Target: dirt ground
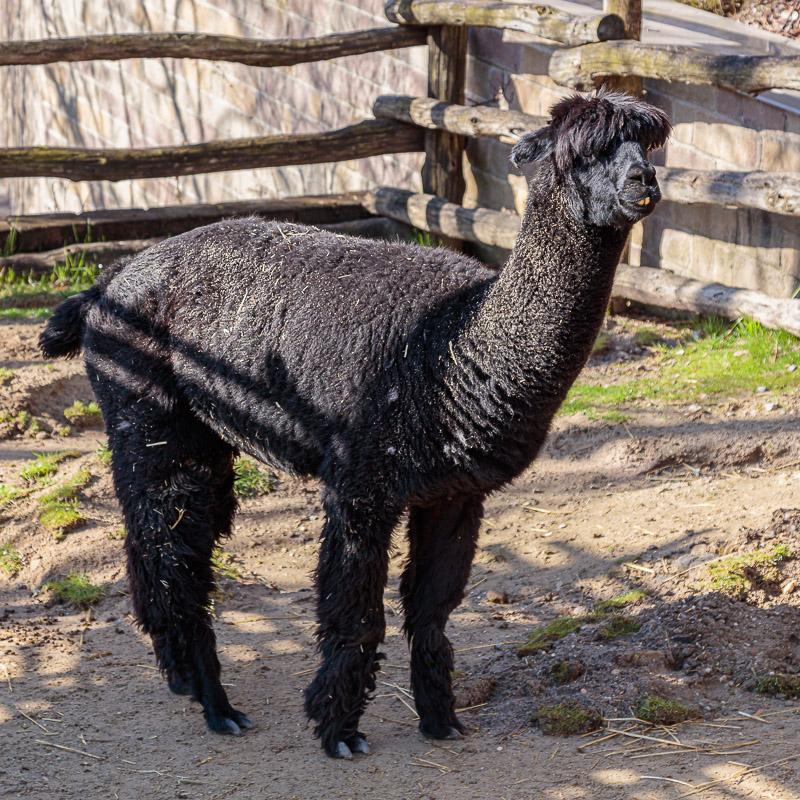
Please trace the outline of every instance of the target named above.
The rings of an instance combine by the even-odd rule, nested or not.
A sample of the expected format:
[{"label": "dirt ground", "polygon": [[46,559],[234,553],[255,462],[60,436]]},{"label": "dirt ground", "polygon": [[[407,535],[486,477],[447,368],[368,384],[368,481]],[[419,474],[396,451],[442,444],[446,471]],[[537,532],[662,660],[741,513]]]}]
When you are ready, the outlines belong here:
[{"label": "dirt ground", "polygon": [[[747,588],[736,598],[713,587],[708,561],[779,545],[800,551],[800,390],[717,403],[635,407],[624,424],[560,416],[542,458],[507,490],[491,498],[467,597],[448,627],[456,653],[458,697],[470,735],[459,742],[430,743],[418,735],[408,691],[408,657],[403,638],[397,585],[406,543],[398,530],[386,598],[387,658],[375,698],[361,723],[373,752],[347,763],[324,758],[303,717],[301,694],[315,667],[311,581],[322,516],[315,483],[280,475],[273,493],[243,501],[233,537],[224,544],[235,576],[222,578],[215,623],[225,680],[233,704],[249,713],[256,726],[240,739],[207,733],[198,706],[170,694],[155,668],[149,643],[134,626],[126,593],[119,515],[107,471],[95,453],[105,438],[98,428],[62,437],[50,433],[71,401],[92,399],[80,363],[43,364],[33,348],[40,322],[0,322],[0,365],[14,372],[0,389],[0,409],[8,420],[24,408],[41,428],[21,436],[12,422],[0,429],[0,483],[19,485],[19,469],[38,452],[72,449],[81,455],[59,466],[59,479],[86,467],[94,476],[80,498],[87,522],[57,542],[36,520],[33,494],[0,511],[0,545],[14,546],[24,561],[16,576],[0,575],[0,794],[1,798],[133,798],[397,799],[648,800],[698,796],[704,800],[800,797],[800,704],[753,693],[757,680],[770,673],[800,674],[800,561],[790,559],[749,578]],[[533,721],[540,706],[572,698],[604,714],[608,728],[624,733],[562,738],[545,736]],[[84,573],[105,592],[91,613],[52,603],[42,585],[68,573]],[[638,699],[654,694],[679,700],[702,716],[695,723],[649,728],[632,720]],[[590,617],[597,603],[638,587],[648,592],[623,610],[632,632],[604,639],[603,621]],[[579,629],[542,650],[519,656],[530,630],[561,615],[583,620]],[[647,368],[647,355],[598,359],[586,369],[594,380],[611,380],[615,370]],[[577,680],[557,686],[550,669],[562,661],[579,665]]]}]

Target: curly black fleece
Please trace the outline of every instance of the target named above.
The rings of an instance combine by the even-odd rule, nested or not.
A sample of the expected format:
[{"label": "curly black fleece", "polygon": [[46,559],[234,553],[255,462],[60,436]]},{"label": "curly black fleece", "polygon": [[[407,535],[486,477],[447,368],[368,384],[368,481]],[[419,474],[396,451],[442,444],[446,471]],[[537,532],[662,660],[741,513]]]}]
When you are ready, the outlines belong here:
[{"label": "curly black fleece", "polygon": [[666,135],[665,119],[652,119],[651,108],[616,94],[563,105],[552,127],[523,141],[515,152],[518,161],[540,160],[515,252],[499,275],[464,255],[438,249],[349,238],[302,226],[248,218],[222,222],[166,240],[105,274],[96,287],[61,304],[40,340],[46,356],[74,355],[83,345],[87,369],[104,415],[113,457],[114,482],[125,514],[129,572],[134,608],[173,690],[199,699],[211,729],[238,733],[250,720],[230,705],[221,684],[207,601],[214,582],[209,559],[214,542],[229,532],[235,509],[231,460],[239,450],[283,469],[321,478],[326,517],[316,574],[321,668],[306,693],[306,710],[327,753],[341,756],[366,747],[357,724],[375,682],[384,630],[383,599],[390,536],[404,510],[409,509],[410,554],[401,585],[412,664],[411,680],[423,733],[446,738],[460,731],[449,680],[454,656],[444,631],[449,613],[463,599],[486,495],[514,478],[535,458],[560,403],[587,358],[602,320],[629,222],[600,225],[575,217],[576,196],[565,177],[559,142],[599,114],[617,133],[601,139],[606,148],[634,133],[645,146]]}]

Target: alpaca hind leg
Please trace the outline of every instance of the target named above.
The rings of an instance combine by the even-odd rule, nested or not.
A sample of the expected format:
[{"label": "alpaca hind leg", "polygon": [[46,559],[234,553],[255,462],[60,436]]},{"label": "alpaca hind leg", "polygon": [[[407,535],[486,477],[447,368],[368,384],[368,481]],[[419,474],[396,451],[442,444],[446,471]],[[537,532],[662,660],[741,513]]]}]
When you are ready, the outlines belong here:
[{"label": "alpaca hind leg", "polygon": [[411,508],[409,519],[409,559],[401,580],[401,592],[405,613],[404,629],[411,646],[411,682],[422,733],[431,738],[457,738],[464,730],[456,715],[452,689],[453,651],[444,631],[450,613],[462,601],[475,551],[479,526],[483,511],[481,497],[461,498],[449,498],[431,506]]},{"label": "alpaca hind leg", "polygon": [[316,579],[318,598],[317,610],[319,624],[317,634],[323,663],[305,694],[306,713],[315,723],[315,733],[329,757],[351,758],[353,752],[369,752],[364,735],[358,731],[358,723],[371,693],[375,690],[375,677],[382,655],[376,651],[384,636],[383,593],[387,575],[389,542],[396,515],[389,515],[376,503],[333,503],[326,497],[327,518],[322,536]]},{"label": "alpaca hind leg", "polygon": [[128,571],[134,611],[144,631],[151,636],[157,661],[174,693],[190,695],[201,704],[208,727],[217,732],[237,734],[252,724],[245,714],[231,707],[220,680],[220,668],[209,610],[209,596],[215,585],[211,562],[214,543],[229,532],[235,510],[233,490],[233,450],[184,410],[167,413],[143,400],[118,411],[104,408],[110,436],[114,482],[125,515]]}]

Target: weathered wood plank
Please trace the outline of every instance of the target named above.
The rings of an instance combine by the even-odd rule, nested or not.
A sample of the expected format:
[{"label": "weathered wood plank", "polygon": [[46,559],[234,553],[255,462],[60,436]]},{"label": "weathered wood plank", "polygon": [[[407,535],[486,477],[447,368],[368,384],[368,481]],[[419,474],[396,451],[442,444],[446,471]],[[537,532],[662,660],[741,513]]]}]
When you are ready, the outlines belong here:
[{"label": "weathered wood plank", "polygon": [[707,84],[748,93],[755,93],[775,88],[800,90],[800,56],[714,55],[689,46],[644,44],[640,42],[624,40],[591,44],[581,47],[558,50],[552,54],[549,64],[549,75],[558,84],[575,88],[591,88],[597,81],[610,76],[635,76],[694,84]]},{"label": "weathered wood plank", "polygon": [[139,252],[161,240],[157,238],[108,242],[96,242],[69,245],[52,250],[35,253],[20,253],[0,258],[0,268],[12,269],[18,273],[39,273],[48,271],[58,264],[64,263],[68,258],[77,258],[82,255],[91,263],[107,265],[119,259]]},{"label": "weathered wood plank", "polygon": [[620,38],[624,35],[624,23],[618,16],[611,14],[572,15],[548,6],[529,2],[497,2],[493,0],[389,0],[384,7],[389,21],[407,25],[493,27],[520,31],[566,44],[582,44]]},{"label": "weathered wood plank", "polygon": [[[5,257],[0,257],[0,269],[12,269],[19,274],[33,273],[37,274],[49,272],[56,265],[64,263],[67,258],[76,258],[83,255],[88,262],[107,266],[120,259],[140,252],[162,240],[161,238],[153,238],[108,242],[94,242],[82,244],[74,244],[43,252],[31,253],[24,252]],[[410,226],[388,218],[371,216],[366,218],[334,223],[320,223],[317,227],[336,233],[374,239],[413,241],[413,232]]]},{"label": "weathered wood plank", "polygon": [[680,203],[701,203],[723,205],[741,208],[754,208],[785,215],[800,216],[800,173],[707,171],[668,167],[657,167],[658,180],[664,199]]},{"label": "weathered wood plank", "polygon": [[469,209],[429,194],[420,194],[388,187],[381,187],[364,195],[364,206],[370,213],[398,220],[438,235],[496,246],[507,249],[513,248],[520,225],[520,217],[515,214],[481,208]]},{"label": "weathered wood plank", "polygon": [[495,138],[507,144],[514,144],[523,133],[539,128],[547,123],[547,118],[529,115],[522,112],[482,106],[467,106],[439,101],[432,98],[420,98],[408,96],[384,95],[378,97],[373,106],[373,113],[378,118],[393,119],[431,129],[445,130],[462,136]]},{"label": "weathered wood plank", "polygon": [[150,208],[127,208],[90,211],[77,214],[68,213],[24,215],[0,218],[0,247],[12,229],[17,230],[19,246],[26,251],[57,248],[82,237],[89,231],[95,239],[102,238],[113,240],[159,238],[179,233],[226,218],[250,215],[315,225],[344,222],[369,217],[363,206],[364,195],[360,193],[341,194],[237,201],[215,204],[180,205]]},{"label": "weathered wood plank", "polygon": [[[715,314],[731,319],[749,316],[769,327],[783,329],[800,336],[800,300],[774,298],[759,292],[716,284],[710,284],[682,277],[663,269],[623,265],[618,268],[612,295],[654,306],[677,309],[703,314]],[[383,187],[365,195],[365,207],[372,213],[390,217],[430,232],[509,249],[513,248],[520,225],[520,217],[514,214],[479,208],[467,209],[432,196]]]},{"label": "weathered wood plank", "polygon": [[664,269],[621,265],[617,271],[613,289],[613,295],[649,305],[683,310],[698,314],[713,314],[733,320],[745,316],[753,318],[769,328],[786,330],[800,337],[800,300],[774,298],[760,292],[713,283],[705,283],[681,276]]},{"label": "weathered wood plank", "polygon": [[391,153],[422,151],[424,147],[424,133],[415,127],[388,120],[367,120],[338,130],[315,133],[293,134],[225,140],[196,144],[162,147],[126,149],[97,149],[34,147],[0,149],[0,177],[57,177],[72,180],[117,180],[163,177],[246,169],[350,160]]},{"label": "weathered wood plank", "polygon": [[262,67],[286,66],[359,54],[425,44],[426,31],[400,26],[336,34],[314,38],[270,40],[197,33],[155,33],[111,34],[54,39],[0,42],[0,66],[29,65],[98,60],[119,60],[135,58],[170,58],[211,60],[233,62]]}]

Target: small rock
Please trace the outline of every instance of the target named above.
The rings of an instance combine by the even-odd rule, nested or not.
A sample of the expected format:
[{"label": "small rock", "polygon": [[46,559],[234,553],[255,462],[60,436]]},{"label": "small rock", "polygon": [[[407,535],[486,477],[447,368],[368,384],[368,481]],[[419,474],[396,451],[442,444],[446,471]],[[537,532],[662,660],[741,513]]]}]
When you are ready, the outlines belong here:
[{"label": "small rock", "polygon": [[44,431],[40,431],[35,434],[35,439],[38,440],[43,440],[48,439],[50,438],[50,434]]},{"label": "small rock", "polygon": [[772,402],[768,402],[763,405],[765,406],[764,407],[765,411],[769,412],[774,410],[778,407],[777,403]]},{"label": "small rock", "polygon": [[486,593],[486,599],[487,603],[500,604],[504,605],[509,603],[509,599],[507,593],[503,591],[497,591],[491,590]]},{"label": "small rock", "polygon": [[796,578],[790,578],[782,585],[781,590],[782,594],[786,595],[791,594],[797,590],[799,583]]},{"label": "small rock", "polygon": [[797,370],[797,365],[795,364],[791,364],[787,365],[786,370],[788,372],[793,372]]},{"label": "small rock", "polygon": [[698,412],[702,410],[701,406],[697,404],[692,404],[686,407],[686,412],[689,413],[694,413]]},{"label": "small rock", "polygon": [[768,387],[764,386],[760,386],[756,387],[755,392],[758,394],[762,394],[768,392]]}]

